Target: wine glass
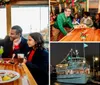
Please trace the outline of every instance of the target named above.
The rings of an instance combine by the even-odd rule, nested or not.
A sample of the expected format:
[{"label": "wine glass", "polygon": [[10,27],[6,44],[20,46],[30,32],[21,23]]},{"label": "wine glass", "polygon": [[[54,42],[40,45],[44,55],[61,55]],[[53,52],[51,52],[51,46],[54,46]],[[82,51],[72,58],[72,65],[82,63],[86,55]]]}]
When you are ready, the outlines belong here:
[{"label": "wine glass", "polygon": [[18,66],[22,66],[22,64],[24,60],[24,54],[17,54],[18,56],[18,64],[19,62]]}]

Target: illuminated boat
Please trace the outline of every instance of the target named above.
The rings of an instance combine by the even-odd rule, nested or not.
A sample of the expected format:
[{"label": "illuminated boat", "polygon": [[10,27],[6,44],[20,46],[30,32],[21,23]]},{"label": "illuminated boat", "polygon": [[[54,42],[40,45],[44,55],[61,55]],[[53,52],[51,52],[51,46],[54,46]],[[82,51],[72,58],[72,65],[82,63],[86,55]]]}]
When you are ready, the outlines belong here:
[{"label": "illuminated boat", "polygon": [[[90,65],[87,64],[85,57],[79,57],[78,54],[78,50],[77,50],[74,52],[72,48],[70,51],[60,64],[57,64],[56,66],[57,80],[59,82],[68,83],[83,84],[87,83],[87,82],[90,77]],[[77,56],[73,57],[73,53],[77,54],[75,55]],[[70,55],[71,53],[71,57]]]}]

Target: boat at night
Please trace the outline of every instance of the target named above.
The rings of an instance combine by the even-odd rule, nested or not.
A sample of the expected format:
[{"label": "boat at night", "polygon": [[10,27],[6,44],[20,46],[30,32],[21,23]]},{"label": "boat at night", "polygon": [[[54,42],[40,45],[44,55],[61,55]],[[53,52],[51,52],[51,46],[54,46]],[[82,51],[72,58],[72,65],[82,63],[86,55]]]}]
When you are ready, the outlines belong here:
[{"label": "boat at night", "polygon": [[[75,50],[75,53],[72,48],[69,53],[67,55],[61,62],[61,63],[56,65],[57,80],[59,82],[67,83],[82,84],[86,84],[90,77],[90,66],[91,65],[87,64],[86,59],[85,57],[79,57],[78,54],[78,50]],[[74,54],[77,56],[73,57],[73,55]]]}]

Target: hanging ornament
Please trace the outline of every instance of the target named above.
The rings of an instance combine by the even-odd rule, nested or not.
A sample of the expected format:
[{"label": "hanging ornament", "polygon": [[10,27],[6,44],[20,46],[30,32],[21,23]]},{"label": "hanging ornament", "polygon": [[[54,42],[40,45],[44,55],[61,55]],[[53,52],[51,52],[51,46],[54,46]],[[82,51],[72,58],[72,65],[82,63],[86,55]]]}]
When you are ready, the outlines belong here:
[{"label": "hanging ornament", "polygon": [[68,0],[66,0],[66,3],[68,3]]},{"label": "hanging ornament", "polygon": [[2,5],[9,4],[10,0],[0,0],[0,5]]},{"label": "hanging ornament", "polygon": [[72,0],[72,8],[74,5],[74,0]]}]

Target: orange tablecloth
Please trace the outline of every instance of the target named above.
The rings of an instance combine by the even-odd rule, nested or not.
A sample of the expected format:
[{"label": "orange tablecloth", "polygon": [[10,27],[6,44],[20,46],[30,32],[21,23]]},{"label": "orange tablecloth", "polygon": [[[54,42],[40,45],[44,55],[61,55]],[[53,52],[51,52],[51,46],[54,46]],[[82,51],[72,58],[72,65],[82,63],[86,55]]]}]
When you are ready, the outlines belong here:
[{"label": "orange tablecloth", "polygon": [[[18,72],[20,74],[20,78],[12,82],[4,84],[0,84],[1,85],[37,85],[37,84],[34,79],[33,77],[24,63],[21,68],[20,66],[19,68],[18,64],[0,64],[0,70],[10,70]],[[5,59],[4,58],[4,60],[5,60]],[[38,74],[37,73],[37,75],[38,75]]]},{"label": "orange tablecloth", "polygon": [[100,41],[100,29],[84,28],[80,28],[82,29],[75,29],[62,38],[60,41],[83,41],[82,38],[81,39],[81,34],[82,32],[86,32],[86,39],[84,41]]}]

